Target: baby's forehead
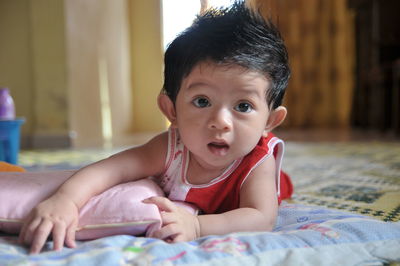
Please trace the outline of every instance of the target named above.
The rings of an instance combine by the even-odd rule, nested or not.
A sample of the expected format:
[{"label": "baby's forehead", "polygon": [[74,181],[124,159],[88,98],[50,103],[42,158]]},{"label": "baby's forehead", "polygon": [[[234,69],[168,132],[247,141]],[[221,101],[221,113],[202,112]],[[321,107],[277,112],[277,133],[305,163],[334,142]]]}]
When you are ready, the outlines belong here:
[{"label": "baby's forehead", "polygon": [[257,70],[250,69],[238,64],[232,63],[219,63],[212,61],[202,61],[193,66],[193,67],[185,79],[188,80],[199,77],[200,78],[202,77],[207,79],[211,79],[219,74],[233,77],[232,82],[234,82],[239,78],[244,84],[249,83],[253,83],[255,79],[262,80],[264,85],[265,92],[270,88],[270,80],[266,74],[261,72]]},{"label": "baby's forehead", "polygon": [[261,71],[249,68],[237,63],[223,62],[217,62],[209,60],[205,60],[207,61],[201,61],[197,63],[192,67],[187,76],[188,76],[194,72],[204,73],[208,73],[218,71],[229,72],[233,72],[238,75],[248,75],[249,73],[255,76],[260,77],[264,77],[268,79],[268,75],[266,73],[262,73]]}]

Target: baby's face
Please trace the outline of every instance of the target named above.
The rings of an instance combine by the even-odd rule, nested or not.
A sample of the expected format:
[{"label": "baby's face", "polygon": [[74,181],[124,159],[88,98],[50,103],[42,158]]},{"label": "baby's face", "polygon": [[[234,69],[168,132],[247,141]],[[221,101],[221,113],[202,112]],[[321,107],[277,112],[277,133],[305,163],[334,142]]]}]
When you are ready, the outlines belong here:
[{"label": "baby's face", "polygon": [[226,167],[235,160],[249,153],[256,145],[264,133],[270,112],[266,100],[266,91],[269,87],[269,81],[259,73],[246,70],[239,66],[219,66],[213,63],[200,63],[192,71],[183,81],[175,103],[176,109],[176,124],[178,128],[183,142],[190,151],[192,158],[199,162],[203,167],[212,170]]}]

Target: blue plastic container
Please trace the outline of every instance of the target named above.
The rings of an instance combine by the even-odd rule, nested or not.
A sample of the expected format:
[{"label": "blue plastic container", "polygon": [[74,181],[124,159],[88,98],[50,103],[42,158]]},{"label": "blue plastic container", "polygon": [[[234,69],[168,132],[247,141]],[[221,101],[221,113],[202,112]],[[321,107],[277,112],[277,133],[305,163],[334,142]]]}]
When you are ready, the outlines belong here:
[{"label": "blue plastic container", "polygon": [[4,161],[13,164],[18,164],[18,156],[20,145],[20,126],[24,123],[25,119],[16,119],[12,120],[0,120],[0,161]]}]

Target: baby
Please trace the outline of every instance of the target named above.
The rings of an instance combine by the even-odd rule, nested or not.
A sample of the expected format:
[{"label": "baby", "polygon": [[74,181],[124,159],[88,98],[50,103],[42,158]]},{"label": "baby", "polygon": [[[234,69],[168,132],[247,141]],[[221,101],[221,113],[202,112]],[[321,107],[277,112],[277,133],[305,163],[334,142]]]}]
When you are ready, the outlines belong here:
[{"label": "baby", "polygon": [[[272,230],[276,220],[279,201],[291,195],[291,181],[280,169],[284,143],[270,132],[285,119],[287,110],[281,105],[290,73],[286,49],[278,31],[271,22],[265,20],[257,13],[248,9],[243,2],[236,2],[229,8],[209,11],[195,20],[192,26],[179,35],[169,46],[165,54],[165,80],[163,89],[158,98],[158,106],[171,123],[170,128],[152,139],[144,145],[132,148],[90,165],[78,171],[60,187],[56,193],[36,206],[26,218],[20,234],[20,241],[31,246],[31,253],[38,253],[51,233],[55,250],[61,249],[64,243],[69,247],[75,247],[75,233],[80,208],[92,197],[115,185],[153,176],[169,198],[160,197],[148,198],[144,202],[157,205],[161,213],[162,227],[152,235],[170,242],[189,241],[205,235],[222,234],[239,231],[251,231]],[[171,200],[192,203],[201,210],[200,215],[194,215],[174,204]]]}]

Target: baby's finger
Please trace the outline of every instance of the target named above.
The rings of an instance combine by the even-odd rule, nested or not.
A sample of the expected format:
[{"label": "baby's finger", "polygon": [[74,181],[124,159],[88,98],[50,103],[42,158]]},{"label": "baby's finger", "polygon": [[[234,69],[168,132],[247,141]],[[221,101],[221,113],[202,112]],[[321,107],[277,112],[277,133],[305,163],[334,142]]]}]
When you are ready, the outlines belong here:
[{"label": "baby's finger", "polygon": [[171,224],[163,227],[159,230],[154,233],[154,237],[161,239],[163,239],[174,238],[179,232],[177,226],[176,228],[176,224]]},{"label": "baby's finger", "polygon": [[30,226],[31,222],[31,217],[29,216],[27,217],[26,217],[19,232],[19,235],[18,240],[19,244],[24,244],[25,234],[26,231],[29,224]]},{"label": "baby's finger", "polygon": [[172,242],[175,243],[182,242],[186,241],[186,240],[182,234],[178,234],[180,235],[176,235],[173,239]]},{"label": "baby's finger", "polygon": [[161,217],[163,226],[168,225],[172,223],[176,223],[177,221],[176,215],[174,213],[170,212],[162,212],[160,213]]},{"label": "baby's finger", "polygon": [[65,244],[69,247],[71,248],[75,248],[76,246],[75,240],[76,228],[76,221],[67,228]]},{"label": "baby's finger", "polygon": [[66,228],[65,224],[61,223],[56,223],[58,224],[54,224],[52,232],[53,242],[53,249],[56,250],[61,250],[64,244],[66,233]]},{"label": "baby's finger", "polygon": [[25,222],[23,227],[20,232],[19,238],[20,244],[30,244],[32,241],[33,236],[36,229],[40,224],[42,220],[41,218],[37,218],[33,220],[27,220],[29,221]]},{"label": "baby's finger", "polygon": [[33,240],[31,246],[30,253],[33,254],[40,252],[40,251],[44,245],[52,229],[53,225],[49,220],[44,220],[37,228],[34,234]]},{"label": "baby's finger", "polygon": [[168,199],[164,197],[153,197],[143,200],[144,203],[152,203],[156,205],[159,209],[161,211],[173,212],[176,208],[175,204],[171,201]]},{"label": "baby's finger", "polygon": [[24,244],[25,233],[27,229],[29,223],[30,224],[31,222],[29,217],[29,221],[28,218],[24,221],[24,222],[19,232],[18,243],[20,244]]}]

